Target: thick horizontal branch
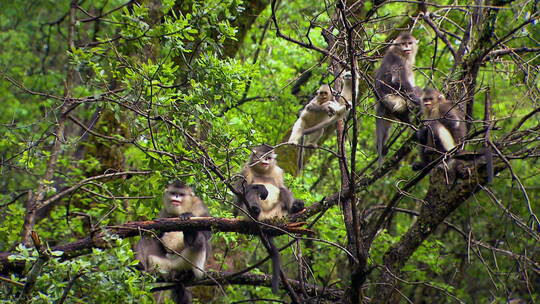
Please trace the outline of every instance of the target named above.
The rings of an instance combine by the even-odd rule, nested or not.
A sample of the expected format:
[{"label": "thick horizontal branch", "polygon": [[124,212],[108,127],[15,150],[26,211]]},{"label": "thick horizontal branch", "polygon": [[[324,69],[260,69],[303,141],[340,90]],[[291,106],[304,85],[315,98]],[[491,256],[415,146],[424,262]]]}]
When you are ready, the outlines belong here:
[{"label": "thick horizontal branch", "polygon": [[[301,222],[295,223],[276,223],[265,222],[259,223],[247,220],[228,218],[200,217],[193,217],[189,219],[169,218],[164,218],[148,221],[138,221],[130,222],[120,225],[104,227],[102,231],[97,232],[84,238],[70,243],[53,247],[52,250],[65,252],[62,257],[67,258],[78,255],[80,251],[95,248],[106,248],[112,245],[107,242],[107,237],[111,235],[115,235],[121,238],[125,238],[137,236],[142,234],[146,231],[164,232],[173,231],[191,231],[210,230],[216,232],[233,232],[247,234],[257,235],[262,231],[271,236],[276,236],[284,234],[314,234],[314,231],[300,227],[306,224]],[[0,255],[0,273],[4,273],[20,269],[23,265],[8,261],[8,257],[13,253],[3,252]]]},{"label": "thick horizontal branch", "polygon": [[273,222],[266,221],[258,223],[250,220],[231,218],[201,217],[191,217],[190,219],[170,218],[163,218],[150,221],[136,221],[116,226],[111,226],[107,227],[108,233],[113,233],[122,237],[129,237],[139,235],[141,230],[157,230],[161,232],[176,231],[190,231],[211,230],[215,232],[232,232],[255,235],[259,234],[261,230],[268,235],[275,236],[288,233],[295,234],[315,234],[312,230],[301,228],[305,223],[295,223]]},{"label": "thick horizontal branch", "polygon": [[[262,275],[247,273],[244,274],[231,276],[232,273],[222,272],[207,272],[208,279],[188,282],[183,281],[182,283],[186,286],[198,286],[203,285],[208,286],[233,284],[238,285],[260,286],[271,287],[272,275]],[[299,293],[305,291],[309,297],[321,298],[332,301],[335,303],[339,302],[343,297],[344,291],[338,289],[304,283],[300,282],[300,281],[288,279],[287,281],[293,289]],[[160,287],[153,289],[154,291],[172,288],[172,286],[167,286],[163,287]],[[280,281],[280,288],[284,288]]]}]

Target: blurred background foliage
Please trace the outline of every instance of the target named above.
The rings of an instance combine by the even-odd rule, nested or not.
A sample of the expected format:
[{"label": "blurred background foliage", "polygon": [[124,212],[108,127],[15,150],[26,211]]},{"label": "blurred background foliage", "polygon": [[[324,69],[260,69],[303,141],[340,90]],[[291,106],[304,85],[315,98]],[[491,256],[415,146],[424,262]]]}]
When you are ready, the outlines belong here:
[{"label": "blurred background foliage", "polygon": [[[1,177],[0,182],[0,251],[12,251],[30,267],[38,252],[20,245],[26,198],[41,184],[46,185],[46,198],[92,176],[121,171],[152,171],[148,174],[94,180],[40,211],[34,230],[51,246],[80,239],[99,227],[157,217],[164,185],[177,177],[192,185],[215,217],[231,217],[233,196],[220,178],[205,166],[205,160],[211,159],[227,181],[239,172],[252,147],[261,143],[276,145],[283,141],[304,104],[309,101],[320,84],[334,81],[327,57],[277,37],[268,1],[212,0],[208,1],[102,0],[76,2],[75,48],[69,50],[67,42],[70,0],[50,1],[4,1],[0,6],[0,133]],[[540,277],[516,259],[475,246],[444,224],[415,253],[404,268],[403,293],[415,303],[504,303],[514,296],[532,303],[539,300]],[[48,262],[38,279],[31,303],[57,303],[72,280],[65,303],[153,303],[150,291],[154,277],[136,270],[131,248],[137,239],[119,240],[111,236],[112,248],[65,260],[56,258]],[[508,170],[498,175],[489,190],[497,200],[480,191],[446,219],[459,229],[492,246],[539,259],[539,243],[499,207],[503,206],[531,225],[531,217],[522,191]],[[515,61],[494,59],[483,64],[477,79],[477,100],[482,101],[489,86],[498,129],[493,131],[494,139],[506,135],[523,116],[538,107],[538,53],[524,53]],[[321,33],[327,28],[336,9],[333,2],[300,0],[279,2],[277,16],[282,33],[324,49],[328,47]],[[340,174],[337,159],[321,149],[312,154],[301,175],[288,172],[286,182],[297,197],[311,203],[340,190]],[[444,88],[453,66],[451,53],[426,24],[417,20],[412,29],[420,44],[415,70],[417,85]],[[348,285],[347,257],[342,250],[323,241],[301,241],[303,254],[310,267],[310,283],[346,289]],[[418,4],[403,2],[383,4],[362,28],[365,63],[376,63],[391,30],[412,18]],[[214,251],[209,270],[238,271],[266,256],[257,238],[217,232],[212,236]],[[410,166],[417,154],[412,152],[399,168],[358,195],[364,209],[385,204],[413,174]],[[358,100],[359,135],[356,167],[362,169],[375,159],[373,93],[365,89]],[[227,303],[248,298],[283,298],[272,294],[267,287],[224,286],[225,295],[217,288],[195,288],[196,303]],[[416,219],[409,214],[397,213],[387,228],[379,233],[371,249],[368,263],[375,273],[384,253]],[[499,12],[494,36],[503,37],[511,26],[538,15],[538,4],[533,1],[509,1],[514,3]],[[527,194],[533,210],[538,212],[540,174],[536,157],[511,162]],[[345,245],[346,234],[340,209],[333,206],[314,226],[318,239]],[[450,32],[466,31],[466,16],[461,9],[444,9],[452,5],[467,5],[469,1],[438,1],[437,13],[444,17],[444,28]],[[537,25],[522,28],[504,47],[539,47],[540,29]],[[52,180],[43,180],[59,119],[67,122]],[[400,207],[417,211],[430,182],[426,178],[401,200]],[[3,282],[0,286],[0,303],[11,303],[19,294],[21,286]],[[294,279],[297,267],[292,248],[282,252],[285,270]],[[74,108],[65,116],[59,116],[66,90],[70,90]],[[329,135],[321,146],[337,151],[335,136]],[[7,279],[24,284],[26,276],[13,274]],[[484,102],[476,102],[474,112],[482,118]],[[75,71],[72,88],[66,82],[67,70]],[[522,128],[537,126],[539,118],[536,114]],[[377,1],[366,1],[363,10],[371,10]],[[310,76],[304,84],[298,81],[306,72]],[[290,241],[285,237],[278,238],[278,246]],[[258,273],[270,272],[265,264]],[[459,39],[449,41],[458,49]],[[378,283],[368,278],[367,285]]]}]

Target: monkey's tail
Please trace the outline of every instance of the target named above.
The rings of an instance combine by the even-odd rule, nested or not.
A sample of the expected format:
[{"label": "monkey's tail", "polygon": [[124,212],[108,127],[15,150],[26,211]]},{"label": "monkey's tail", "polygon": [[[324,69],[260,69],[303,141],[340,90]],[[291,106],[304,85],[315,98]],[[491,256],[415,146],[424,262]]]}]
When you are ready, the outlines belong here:
[{"label": "monkey's tail", "polygon": [[190,304],[192,303],[192,299],[191,292],[182,284],[184,283],[179,283],[175,285],[175,286],[172,290],[172,298],[175,304]]},{"label": "monkey's tail", "polygon": [[303,169],[304,154],[304,150],[302,146],[304,145],[305,138],[304,134],[300,139],[300,143],[301,147],[300,146],[298,151],[297,166],[297,171],[299,175]]},{"label": "monkey's tail", "polygon": [[280,258],[279,253],[271,237],[270,237],[265,234],[261,234],[261,239],[264,246],[269,253],[272,263],[272,279],[271,283],[272,287],[272,293],[277,294],[279,287],[279,281],[281,269],[280,264]]},{"label": "monkey's tail", "polygon": [[378,156],[378,168],[382,167],[383,161],[386,154],[385,147],[385,143],[388,132],[386,125],[385,127],[385,123],[384,119],[376,118],[376,135],[375,133],[376,141],[376,148]]}]

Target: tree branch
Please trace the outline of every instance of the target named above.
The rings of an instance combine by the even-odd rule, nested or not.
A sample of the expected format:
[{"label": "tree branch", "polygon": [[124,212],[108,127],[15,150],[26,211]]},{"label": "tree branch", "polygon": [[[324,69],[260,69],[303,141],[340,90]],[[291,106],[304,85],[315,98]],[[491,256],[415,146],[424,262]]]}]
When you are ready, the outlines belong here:
[{"label": "tree branch", "polygon": [[[106,248],[111,245],[107,240],[110,235],[115,235],[121,238],[125,238],[138,236],[147,231],[165,232],[172,231],[190,231],[211,230],[215,232],[234,232],[244,234],[257,235],[262,231],[266,234],[272,236],[276,236],[284,234],[290,234],[313,235],[314,231],[300,227],[306,224],[302,222],[292,223],[285,223],[257,222],[238,219],[206,217],[193,217],[187,220],[176,218],[164,218],[148,221],[134,221],[119,225],[105,227],[102,231],[94,233],[82,239],[66,244],[56,246],[51,249],[54,251],[62,251],[65,253],[60,257],[67,258],[79,255],[81,251],[93,248]],[[22,265],[16,262],[9,262],[8,257],[13,253],[7,252],[0,252],[0,273],[8,273],[20,268]]]},{"label": "tree branch", "polygon": [[[473,194],[480,190],[479,184],[481,185],[486,183],[486,175],[473,170],[473,175],[467,179],[457,181],[455,186],[450,185],[446,185],[444,170],[436,170],[431,177],[430,182],[430,187],[423,201],[425,202],[422,206],[418,219],[400,239],[397,243],[392,246],[383,256],[383,270],[376,282],[380,284],[377,292],[380,296],[376,302],[379,303],[386,303],[390,298],[396,286],[396,278],[399,274],[400,269],[404,266],[406,262],[416,250],[436,229],[440,224],[444,222],[445,218],[455,210]],[[499,172],[505,169],[504,163],[499,162],[494,165],[495,172]],[[447,187],[452,187],[451,192]]]},{"label": "tree branch", "polygon": [[[241,285],[260,286],[271,287],[271,283],[272,275],[262,275],[247,273],[235,276],[231,276],[231,273],[223,272],[208,272],[206,275],[212,279],[207,279],[196,281],[187,282],[183,281],[184,286],[200,286],[229,285],[227,284]],[[288,279],[287,281],[292,288],[293,289],[298,292],[305,290],[309,296],[313,297],[322,298],[332,301],[338,301],[342,298],[344,293],[342,290],[304,283],[296,280]],[[174,286],[165,286],[152,289],[154,291],[164,290],[172,288]],[[281,282],[280,283],[280,288],[284,288]]]}]

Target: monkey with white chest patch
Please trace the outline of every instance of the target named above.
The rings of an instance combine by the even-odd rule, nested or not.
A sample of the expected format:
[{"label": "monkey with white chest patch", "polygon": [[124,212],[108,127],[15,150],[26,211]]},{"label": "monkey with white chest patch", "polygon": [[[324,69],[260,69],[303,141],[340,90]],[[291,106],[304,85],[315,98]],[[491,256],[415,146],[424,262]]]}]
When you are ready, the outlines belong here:
[{"label": "monkey with white chest patch", "polygon": [[417,49],[417,41],[410,33],[404,32],[399,35],[393,42],[386,52],[380,67],[376,72],[374,85],[378,101],[376,107],[376,146],[379,157],[379,165],[381,165],[383,158],[387,153],[387,149],[385,145],[389,135],[389,131],[392,123],[390,120],[398,120],[406,123],[410,123],[409,114],[420,105],[420,100],[418,94],[419,89],[415,85],[414,74],[412,70],[415,60]]},{"label": "monkey with white chest patch", "polygon": [[[334,124],[338,121],[346,118],[352,105],[353,89],[352,73],[350,71],[346,71],[341,78],[340,78],[343,84],[342,86],[342,90],[337,99],[336,103],[333,107],[335,110],[335,114],[331,117],[322,121],[316,125],[312,127],[308,128],[303,131],[303,135],[308,135],[312,134],[316,132],[324,132],[324,129]],[[356,96],[358,96],[358,91],[357,87],[358,81],[356,81]]]},{"label": "monkey with white chest patch", "polygon": [[[203,277],[206,260],[210,254],[210,231],[173,231],[164,233],[159,239],[144,235],[136,246],[136,256],[146,271],[154,272],[160,270],[164,278],[173,280],[178,273],[191,271],[196,278]],[[163,208],[159,214],[159,218],[178,218],[188,219],[192,216],[205,217],[210,216],[207,208],[201,199],[195,195],[192,189],[180,181],[175,181],[168,185],[163,194]],[[173,298],[175,302],[180,304],[191,303],[191,295],[180,285],[173,290]],[[161,301],[161,293],[156,300]]]},{"label": "monkey with white chest patch", "polygon": [[420,162],[413,163],[413,170],[420,170],[443,154],[449,152],[461,143],[466,134],[466,126],[464,120],[464,115],[456,105],[449,101],[438,91],[434,89],[426,88],[422,97],[422,110],[425,122],[423,127],[418,130],[416,134],[416,139],[420,144],[419,148]]},{"label": "monkey with white chest patch", "polygon": [[271,146],[266,145],[262,145],[254,148],[250,157],[240,174],[245,178],[237,187],[244,194],[247,206],[239,206],[242,208],[256,219],[261,220],[284,216],[295,213],[303,209],[303,205],[298,201],[295,202],[292,193],[284,184],[283,170],[276,164],[276,159],[277,155]]},{"label": "monkey with white chest patch", "polygon": [[[341,115],[345,108],[345,106],[336,101],[332,95],[332,91],[329,85],[323,83],[317,91],[316,95],[306,106],[301,112],[299,117],[293,126],[288,142],[295,144],[299,144],[303,135],[307,135],[305,145],[316,145],[318,141],[323,134],[325,125],[331,121],[335,122],[334,115]],[[312,128],[307,134],[304,130]]]},{"label": "monkey with white chest patch", "polygon": [[[262,145],[254,148],[247,163],[245,165],[241,173],[243,178],[236,186],[237,191],[242,194],[242,197],[237,197],[238,207],[255,219],[262,220],[282,217],[299,212],[304,209],[304,202],[294,199],[292,192],[284,185],[283,170],[276,163],[277,156],[274,152],[272,147],[267,145]],[[272,284],[272,289],[275,294],[278,288],[280,267],[279,253],[273,242],[271,237],[265,235],[261,235],[261,241],[268,251],[272,260],[273,271]],[[239,211],[235,209],[235,215]]]}]

